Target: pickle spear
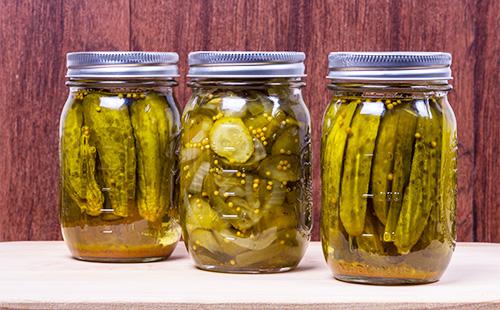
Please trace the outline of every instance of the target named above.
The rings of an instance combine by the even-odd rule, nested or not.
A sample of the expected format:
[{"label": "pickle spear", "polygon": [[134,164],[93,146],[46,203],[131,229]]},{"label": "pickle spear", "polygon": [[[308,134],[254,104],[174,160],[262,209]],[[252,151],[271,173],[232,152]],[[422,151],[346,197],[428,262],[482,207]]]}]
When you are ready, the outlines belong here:
[{"label": "pickle spear", "polygon": [[443,112],[442,119],[442,144],[441,163],[442,167],[440,175],[441,199],[440,221],[444,226],[441,232],[450,239],[449,242],[452,242],[456,235],[454,223],[455,223],[456,200],[457,182],[456,175],[457,177],[457,146],[456,123],[455,117],[448,102],[445,100],[441,99]]},{"label": "pickle spear", "polygon": [[435,101],[431,100],[429,104],[432,114],[433,130],[432,134],[435,138],[431,141],[430,156],[430,169],[429,173],[432,177],[432,184],[430,185],[431,195],[428,199],[431,201],[431,209],[427,224],[420,239],[423,245],[427,246],[434,240],[444,241],[444,237],[442,234],[440,227],[441,197],[442,193],[441,188],[441,181],[440,177],[441,171],[442,134],[438,134],[442,132],[442,114],[435,106]]},{"label": "pickle spear", "polygon": [[380,234],[377,228],[378,228],[377,218],[373,215],[368,212],[365,218],[365,222],[363,234],[356,237],[356,240],[358,248],[368,253],[384,254],[384,248],[382,242],[380,238]]},{"label": "pickle spear", "polygon": [[365,102],[361,108],[361,111],[354,116],[351,127],[348,130],[349,136],[346,148],[344,168],[342,179],[341,199],[340,208],[340,218],[348,234],[352,236],[357,236],[363,233],[366,211],[371,170],[373,153],[381,116],[384,109],[383,102]]},{"label": "pickle spear", "polygon": [[399,253],[404,254],[408,253],[420,237],[427,223],[432,206],[436,198],[437,178],[439,171],[437,167],[437,156],[435,150],[437,146],[437,138],[440,133],[439,127],[440,127],[438,115],[433,115],[428,105],[422,101],[416,101],[418,111],[426,109],[427,114],[419,118],[417,125],[417,137],[415,144],[409,183],[404,192],[403,202],[394,238],[394,243],[397,248]]},{"label": "pickle spear", "polygon": [[[325,230],[328,228],[336,230],[340,229],[338,221],[338,214],[340,198],[340,192],[342,172],[342,167],[346,143],[348,135],[347,128],[350,128],[353,117],[357,109],[359,101],[356,100],[349,103],[336,105],[332,104],[325,115],[324,124],[324,129],[329,128],[322,144],[324,148],[322,152],[322,194],[322,199],[321,218],[323,234],[329,235],[330,231]],[[329,214],[334,212],[336,214]]]},{"label": "pickle spear", "polygon": [[121,99],[110,97],[105,97],[95,93],[90,93],[83,100],[84,119],[86,124],[89,128],[91,136],[91,141],[96,147],[103,177],[104,187],[108,193],[110,204],[114,214],[118,216],[124,217],[128,216],[128,208],[130,193],[135,192],[135,178],[130,177],[135,174],[135,150],[133,134],[128,109],[125,103],[125,99]]},{"label": "pickle spear", "polygon": [[397,108],[395,110],[395,112],[400,114],[396,137],[397,141],[394,151],[394,168],[389,208],[383,239],[386,242],[394,241],[394,236],[401,208],[404,188],[408,181],[410,173],[413,148],[416,131],[417,119],[416,112],[405,107]]},{"label": "pickle spear", "polygon": [[168,157],[170,152],[169,147],[169,143],[171,120],[168,119],[166,112],[166,104],[164,100],[156,94],[149,94],[143,99],[137,100],[131,107],[131,121],[135,136],[137,156],[138,193],[137,202],[139,212],[141,216],[149,221],[153,222],[162,216],[168,207],[169,199],[165,199],[169,192],[164,183],[168,183],[169,179],[169,174],[174,172],[168,170],[170,165],[168,163],[173,160]]},{"label": "pickle spear", "polygon": [[379,132],[377,138],[374,155],[371,182],[373,198],[373,207],[376,215],[381,222],[385,225],[387,220],[388,206],[388,198],[390,198],[390,194],[393,176],[392,172],[393,166],[393,155],[397,137],[396,137],[400,114],[391,109],[387,109],[381,121]]},{"label": "pickle spear", "polygon": [[93,216],[99,215],[104,202],[104,198],[95,178],[95,147],[89,145],[89,128],[83,125],[83,116],[81,100],[76,100],[67,112],[63,127],[61,144],[63,157],[63,164],[62,169],[63,177],[63,188],[79,207],[81,211]]}]

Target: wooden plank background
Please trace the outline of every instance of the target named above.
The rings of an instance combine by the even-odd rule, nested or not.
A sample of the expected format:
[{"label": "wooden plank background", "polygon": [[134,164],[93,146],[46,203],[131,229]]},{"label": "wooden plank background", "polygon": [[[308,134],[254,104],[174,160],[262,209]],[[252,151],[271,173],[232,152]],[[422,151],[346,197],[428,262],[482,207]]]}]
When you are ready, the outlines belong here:
[{"label": "wooden plank background", "polygon": [[[500,242],[500,196],[495,180],[500,174],[497,158],[499,151],[499,106],[498,102],[500,5],[498,0],[473,1],[469,0],[342,0],[337,1],[307,0],[214,0],[210,1],[192,0],[45,0],[0,0],[0,240],[35,240],[60,238],[58,222],[58,130],[59,116],[67,94],[65,86],[65,53],[72,51],[95,50],[128,50],[175,51],[180,54],[180,70],[183,75],[186,71],[187,52],[197,50],[294,50],[307,52],[307,86],[303,91],[314,121],[315,239],[318,235],[319,183],[319,143],[321,118],[329,97],[326,87],[327,55],[329,51],[388,51],[392,50],[447,51],[453,54],[454,90],[449,97],[458,119],[459,145],[458,236],[461,241]],[[189,93],[183,76],[176,91],[180,106],[188,99]]]}]

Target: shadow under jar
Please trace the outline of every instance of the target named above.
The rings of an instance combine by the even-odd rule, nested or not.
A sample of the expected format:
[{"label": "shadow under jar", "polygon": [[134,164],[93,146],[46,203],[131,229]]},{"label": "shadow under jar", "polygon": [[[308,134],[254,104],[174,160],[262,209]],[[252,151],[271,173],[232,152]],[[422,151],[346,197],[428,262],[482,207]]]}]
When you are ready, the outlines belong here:
[{"label": "shadow under jar", "polygon": [[258,273],[286,271],[295,268],[303,256],[310,238],[311,222],[311,209],[310,118],[301,93],[305,54],[292,52],[196,52],[189,55],[190,70],[189,75],[193,93],[183,113],[180,161],[180,199],[183,236],[187,248],[197,267],[206,270],[239,273]]},{"label": "shadow under jar", "polygon": [[456,175],[457,143],[455,116],[447,100],[447,94],[451,87],[448,82],[451,77],[451,55],[444,53],[397,53],[330,53],[329,58],[329,77],[333,98],[325,113],[321,145],[322,186],[321,237],[324,255],[336,278],[344,281],[374,284],[412,284],[433,282],[439,280],[450,260],[455,244]]},{"label": "shadow under jar", "polygon": [[173,252],[181,233],[176,205],[174,188],[177,172],[176,154],[180,122],[178,109],[173,96],[172,88],[176,83],[178,57],[175,53],[117,52],[82,52],[67,54],[69,96],[62,113],[60,125],[60,215],[63,237],[75,259],[106,262],[145,262],[165,259]]}]

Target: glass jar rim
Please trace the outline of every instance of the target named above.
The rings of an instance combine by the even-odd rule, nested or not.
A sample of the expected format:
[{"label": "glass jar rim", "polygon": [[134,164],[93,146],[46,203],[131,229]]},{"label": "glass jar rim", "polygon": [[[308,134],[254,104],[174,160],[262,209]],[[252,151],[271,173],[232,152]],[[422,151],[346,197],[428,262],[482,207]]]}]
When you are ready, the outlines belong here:
[{"label": "glass jar rim", "polygon": [[219,86],[230,87],[266,87],[277,86],[302,87],[306,85],[305,80],[301,77],[261,77],[257,78],[239,77],[224,78],[214,77],[190,77],[188,80],[187,85],[192,88],[203,87],[215,87]]},{"label": "glass jar rim", "polygon": [[69,87],[81,87],[104,88],[116,88],[139,87],[144,88],[167,87],[174,87],[178,85],[177,80],[173,78],[167,79],[145,79],[113,78],[114,79],[95,78],[91,79],[87,78],[70,78],[66,81],[65,85]]},{"label": "glass jar rim", "polygon": [[435,83],[427,83],[420,81],[399,81],[390,83],[377,81],[337,81],[330,80],[332,81],[328,84],[328,88],[335,91],[369,91],[392,92],[417,92],[440,91],[450,91],[454,88],[445,81],[432,81]]}]

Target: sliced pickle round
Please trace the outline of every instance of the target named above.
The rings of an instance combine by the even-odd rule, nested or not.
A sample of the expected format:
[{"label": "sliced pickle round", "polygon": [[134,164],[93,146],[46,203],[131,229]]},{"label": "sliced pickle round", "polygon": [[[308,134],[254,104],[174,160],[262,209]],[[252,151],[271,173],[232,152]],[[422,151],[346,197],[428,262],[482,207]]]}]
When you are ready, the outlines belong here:
[{"label": "sliced pickle round", "polygon": [[254,151],[254,145],[250,133],[245,125],[240,118],[232,117],[225,117],[215,122],[210,131],[210,145],[212,150],[218,155],[227,159],[231,162],[238,163],[245,163],[252,155]]}]

